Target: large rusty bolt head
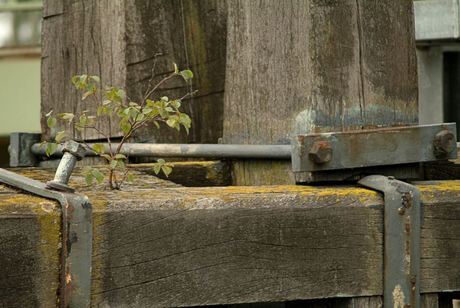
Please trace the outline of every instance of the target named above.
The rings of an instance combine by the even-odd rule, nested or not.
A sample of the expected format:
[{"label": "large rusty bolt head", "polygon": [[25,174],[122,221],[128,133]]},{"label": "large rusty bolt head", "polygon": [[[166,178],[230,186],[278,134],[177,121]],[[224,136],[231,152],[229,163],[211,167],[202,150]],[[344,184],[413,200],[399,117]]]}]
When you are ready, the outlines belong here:
[{"label": "large rusty bolt head", "polygon": [[79,143],[72,140],[70,140],[65,143],[62,151],[71,153],[73,155],[79,160],[83,159],[86,153],[86,151],[84,147]]},{"label": "large rusty bolt head", "polygon": [[308,156],[310,160],[314,162],[314,163],[321,164],[328,162],[332,159],[332,153],[333,151],[331,146],[329,142],[325,141],[315,141],[310,148]]},{"label": "large rusty bolt head", "polygon": [[451,153],[457,149],[455,136],[451,131],[447,130],[442,130],[442,131],[437,134],[436,134],[435,138],[433,142],[433,147],[434,153],[436,157],[440,157],[445,156]]}]

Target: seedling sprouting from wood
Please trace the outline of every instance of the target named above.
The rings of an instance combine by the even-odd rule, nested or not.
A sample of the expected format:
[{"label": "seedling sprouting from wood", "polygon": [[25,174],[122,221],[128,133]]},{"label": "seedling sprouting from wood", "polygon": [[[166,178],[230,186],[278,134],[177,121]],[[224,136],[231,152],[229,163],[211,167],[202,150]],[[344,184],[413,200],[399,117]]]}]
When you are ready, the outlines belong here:
[{"label": "seedling sprouting from wood", "polygon": [[[61,113],[54,117],[51,110],[47,115],[47,127],[54,127],[58,120],[67,121],[70,128],[74,128],[82,133],[87,129],[93,129],[107,140],[107,146],[99,142],[91,146],[83,142],[87,147],[97,155],[106,159],[108,168],[97,168],[90,166],[85,166],[82,170],[88,185],[92,184],[95,180],[100,184],[108,174],[108,185],[110,189],[119,189],[125,180],[133,181],[134,177],[129,172],[125,164],[127,157],[121,151],[123,145],[133,134],[136,130],[152,122],[159,129],[159,122],[164,122],[170,127],[179,130],[182,125],[188,134],[191,124],[191,120],[189,116],[179,110],[182,100],[193,93],[189,93],[180,99],[171,99],[165,96],[157,100],[150,99],[157,89],[167,81],[175,77],[182,77],[186,82],[194,76],[190,70],[179,70],[176,64],[174,64],[174,72],[164,78],[154,86],[150,85],[140,103],[131,101],[127,97],[124,90],[111,86],[107,86],[103,89],[98,87],[101,79],[97,76],[80,75],[72,77],[72,81],[76,88],[84,91],[81,100],[92,99],[97,106],[97,111],[94,116],[86,109],[79,114],[73,113]],[[123,133],[121,140],[116,147],[112,147],[110,132],[104,132],[97,127],[96,122],[115,115],[119,118],[119,125]],[[59,143],[69,136],[68,131],[59,131],[55,137],[55,142],[43,142],[42,145],[46,144],[46,152],[49,157],[57,150]],[[154,171],[157,175],[161,170],[167,177],[173,169],[163,159],[159,159],[154,167]]]}]

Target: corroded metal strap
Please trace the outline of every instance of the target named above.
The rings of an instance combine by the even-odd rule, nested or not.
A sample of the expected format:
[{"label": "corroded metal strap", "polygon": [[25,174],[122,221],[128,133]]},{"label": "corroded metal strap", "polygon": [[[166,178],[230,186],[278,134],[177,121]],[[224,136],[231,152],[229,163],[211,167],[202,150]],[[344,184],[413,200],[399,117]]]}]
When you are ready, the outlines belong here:
[{"label": "corroded metal strap", "polygon": [[384,209],[384,308],[397,307],[420,307],[420,243],[421,213],[420,192],[416,187],[407,183],[392,178],[379,175],[372,175],[359,180],[359,184],[372,189],[383,192],[385,204]]},{"label": "corroded metal strap", "polygon": [[45,184],[0,168],[0,182],[7,184],[42,197],[56,200],[61,204],[62,214],[62,229],[61,270],[60,303],[60,307],[90,307],[91,267],[92,245],[92,207],[87,196],[55,191],[46,188]]}]

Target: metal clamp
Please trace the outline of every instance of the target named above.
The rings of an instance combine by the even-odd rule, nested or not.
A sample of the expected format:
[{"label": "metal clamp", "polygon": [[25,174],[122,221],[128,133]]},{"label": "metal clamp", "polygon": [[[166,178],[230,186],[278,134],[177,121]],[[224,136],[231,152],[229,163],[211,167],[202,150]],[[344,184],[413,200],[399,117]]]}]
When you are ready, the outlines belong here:
[{"label": "metal clamp", "polygon": [[62,216],[62,235],[60,291],[60,307],[90,307],[92,240],[92,206],[87,196],[47,189],[44,183],[13,173],[0,168],[0,181],[6,184],[43,197],[56,200],[61,204]]},{"label": "metal clamp", "polygon": [[421,212],[420,193],[417,187],[393,178],[379,175],[372,175],[361,179],[358,183],[361,185],[384,193],[384,308],[397,307],[420,307],[420,246]]}]

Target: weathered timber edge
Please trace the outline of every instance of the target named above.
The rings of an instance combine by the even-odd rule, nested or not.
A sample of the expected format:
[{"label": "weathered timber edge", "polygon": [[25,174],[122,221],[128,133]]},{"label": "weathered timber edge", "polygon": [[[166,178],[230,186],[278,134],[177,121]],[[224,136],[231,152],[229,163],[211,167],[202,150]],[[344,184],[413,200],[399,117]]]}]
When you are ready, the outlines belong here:
[{"label": "weathered timber edge", "polygon": [[[157,181],[157,188],[148,188],[143,184],[115,192],[79,187],[82,193],[88,195],[94,206],[92,306],[126,307],[131,306],[168,307],[355,296],[369,296],[382,294],[382,217],[383,201],[381,195],[372,191],[351,186],[330,187],[288,186],[190,188],[164,185]],[[0,239],[1,251],[0,264],[7,274],[0,277],[0,305],[11,307],[51,303],[56,292],[58,272],[57,256],[59,239],[56,235],[59,217],[56,204],[0,186]],[[416,185],[421,189],[424,210],[422,236],[421,290],[425,293],[460,290],[460,181],[440,181]],[[22,292],[20,303],[16,299],[15,292]],[[40,224],[40,219],[49,220],[49,224]]]}]

